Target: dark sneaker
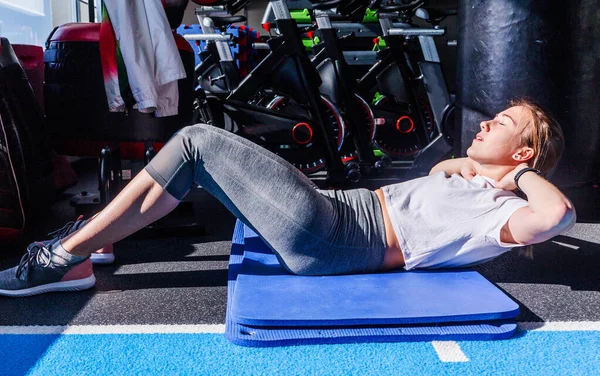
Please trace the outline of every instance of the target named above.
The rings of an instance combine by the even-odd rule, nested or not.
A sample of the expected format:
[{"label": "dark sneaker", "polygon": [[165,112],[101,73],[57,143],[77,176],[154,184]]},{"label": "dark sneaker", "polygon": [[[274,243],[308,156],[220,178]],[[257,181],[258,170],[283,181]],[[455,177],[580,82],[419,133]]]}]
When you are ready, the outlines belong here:
[{"label": "dark sneaker", "polygon": [[[76,221],[73,221],[66,224],[61,228],[47,234],[52,238],[41,242],[47,246],[61,240],[72,233],[78,230],[85,225],[85,221],[82,220],[83,216],[79,216]],[[94,252],[90,257],[92,264],[112,264],[115,259],[113,251],[113,245],[111,244]]]},{"label": "dark sneaker", "polygon": [[39,242],[28,245],[27,252],[22,258],[18,266],[0,272],[0,296],[21,297],[56,291],[76,291],[88,289],[94,286],[96,280],[92,268],[92,263],[88,258],[70,265],[65,265],[54,262],[58,256],[51,253],[51,247]]}]

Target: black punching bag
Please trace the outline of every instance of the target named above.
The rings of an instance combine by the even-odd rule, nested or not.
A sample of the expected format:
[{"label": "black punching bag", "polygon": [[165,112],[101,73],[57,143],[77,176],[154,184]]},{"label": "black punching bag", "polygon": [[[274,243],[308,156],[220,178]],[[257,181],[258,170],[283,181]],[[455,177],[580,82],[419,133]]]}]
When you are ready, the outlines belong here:
[{"label": "black punching bag", "polygon": [[557,170],[552,179],[561,187],[576,187],[589,185],[600,180],[600,0],[573,0],[568,2],[568,10],[565,14],[566,34],[567,38],[565,42],[567,63],[563,68],[564,90],[561,105],[561,113],[557,116],[565,135],[565,152]]},{"label": "black punching bag", "polygon": [[509,100],[520,97],[526,97],[541,105],[557,118],[565,135],[565,148],[562,159],[551,180],[561,187],[569,187],[589,185],[599,180],[600,171],[600,0],[553,1],[535,0],[460,0],[458,23],[457,116],[461,134],[456,136],[459,144],[454,146],[463,156],[479,129],[479,123],[506,108]]},{"label": "black punching bag", "polygon": [[471,144],[481,121],[490,119],[497,113],[507,108],[509,100],[521,97],[528,97],[550,111],[556,116],[559,110],[561,92],[559,76],[565,73],[565,56],[561,53],[564,37],[562,28],[565,27],[563,20],[569,1],[561,0],[550,2],[546,0],[459,0],[457,28],[458,36],[457,67],[457,118],[461,134],[454,138],[460,143],[454,147],[463,156]]}]

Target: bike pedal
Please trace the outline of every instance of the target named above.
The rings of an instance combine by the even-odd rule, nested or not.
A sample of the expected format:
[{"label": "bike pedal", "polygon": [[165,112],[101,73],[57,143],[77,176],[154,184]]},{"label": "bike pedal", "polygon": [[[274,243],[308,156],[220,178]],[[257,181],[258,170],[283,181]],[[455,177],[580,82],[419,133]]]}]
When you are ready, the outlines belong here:
[{"label": "bike pedal", "polygon": [[382,158],[374,163],[374,167],[373,165],[375,171],[379,172],[381,171],[390,165],[392,161],[391,160],[389,157],[382,157]]},{"label": "bike pedal", "polygon": [[362,175],[359,169],[352,169],[348,171],[347,176],[347,181],[350,183],[356,183],[361,179]]}]

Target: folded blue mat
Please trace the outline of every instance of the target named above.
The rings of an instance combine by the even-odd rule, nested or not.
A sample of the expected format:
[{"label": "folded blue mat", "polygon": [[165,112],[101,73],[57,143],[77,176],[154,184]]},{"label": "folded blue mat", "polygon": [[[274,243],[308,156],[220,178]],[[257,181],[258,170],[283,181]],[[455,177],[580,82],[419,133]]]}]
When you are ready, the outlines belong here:
[{"label": "folded blue mat", "polygon": [[513,319],[518,313],[518,305],[482,276],[471,270],[401,272],[353,275],[308,277],[288,274],[258,236],[238,221],[235,228],[229,267],[226,337],[234,343],[247,346],[276,346],[300,344],[448,340],[487,340],[508,338],[516,331],[516,325]]}]

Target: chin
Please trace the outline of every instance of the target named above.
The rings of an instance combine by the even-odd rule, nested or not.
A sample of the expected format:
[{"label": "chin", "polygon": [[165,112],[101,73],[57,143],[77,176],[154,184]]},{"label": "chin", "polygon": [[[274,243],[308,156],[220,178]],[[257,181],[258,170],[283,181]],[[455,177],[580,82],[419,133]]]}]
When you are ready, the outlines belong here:
[{"label": "chin", "polygon": [[471,148],[472,150],[472,146],[470,147],[466,150],[466,155],[472,159],[474,159],[473,154]]},{"label": "chin", "polygon": [[481,156],[478,156],[476,152],[473,151],[471,147],[466,150],[466,156],[470,158],[474,161],[481,164],[485,162],[483,161],[487,159],[485,158],[481,158]]}]

